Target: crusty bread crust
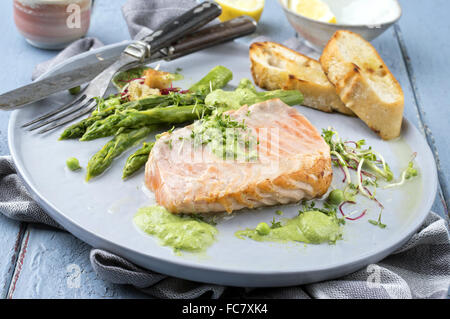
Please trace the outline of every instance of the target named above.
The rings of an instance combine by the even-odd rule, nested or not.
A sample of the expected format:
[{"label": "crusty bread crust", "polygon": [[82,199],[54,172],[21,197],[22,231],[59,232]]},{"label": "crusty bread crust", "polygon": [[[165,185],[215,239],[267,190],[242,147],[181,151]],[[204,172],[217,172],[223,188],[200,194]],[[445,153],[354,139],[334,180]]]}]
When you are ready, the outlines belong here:
[{"label": "crusty bread crust", "polygon": [[269,90],[281,89],[298,90],[302,92],[304,96],[304,100],[303,105],[326,112],[331,112],[335,111],[349,115],[355,115],[352,111],[343,104],[336,92],[334,86],[330,83],[325,75],[319,62],[290,49],[280,44],[272,42],[255,42],[250,47],[249,55],[251,62],[251,70],[254,81],[259,87]]},{"label": "crusty bread crust", "polygon": [[373,46],[359,35],[350,31],[340,30],[335,33],[328,43],[323,52],[320,61],[324,71],[331,83],[335,85],[336,91],[343,102],[376,133],[380,135],[383,139],[388,140],[398,137],[400,133],[404,106],[404,96],[401,87]]}]

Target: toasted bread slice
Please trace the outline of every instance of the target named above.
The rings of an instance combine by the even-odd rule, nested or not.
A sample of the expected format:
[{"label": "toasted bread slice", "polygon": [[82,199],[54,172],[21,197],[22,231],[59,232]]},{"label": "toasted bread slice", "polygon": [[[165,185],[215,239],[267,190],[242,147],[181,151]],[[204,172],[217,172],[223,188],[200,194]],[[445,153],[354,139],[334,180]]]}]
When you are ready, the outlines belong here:
[{"label": "toasted bread slice", "polygon": [[249,54],[251,62],[251,70],[255,83],[260,87],[268,90],[283,89],[295,89],[301,91],[304,96],[304,100],[303,105],[327,112],[331,112],[335,111],[349,115],[354,115],[353,112],[344,105],[337,94],[334,87],[327,78],[319,62],[277,43],[271,42],[256,42],[251,45]]},{"label": "toasted bread slice", "polygon": [[360,36],[352,32],[342,30],[336,32],[325,48],[320,59],[321,64],[328,78],[335,86],[336,90],[344,104],[349,108],[375,132],[386,140],[392,139],[400,135],[404,104],[404,97],[402,89],[398,82],[389,70],[373,46]]}]

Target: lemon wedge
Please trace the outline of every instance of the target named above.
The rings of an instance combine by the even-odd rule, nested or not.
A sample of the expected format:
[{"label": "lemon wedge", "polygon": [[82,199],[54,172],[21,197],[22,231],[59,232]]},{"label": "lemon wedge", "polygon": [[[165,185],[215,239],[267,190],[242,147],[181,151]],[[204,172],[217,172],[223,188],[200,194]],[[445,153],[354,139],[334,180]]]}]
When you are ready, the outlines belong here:
[{"label": "lemon wedge", "polygon": [[219,20],[223,22],[234,18],[239,16],[244,15],[250,16],[257,21],[259,20],[263,11],[265,0],[215,0],[222,8],[222,13],[219,17]]},{"label": "lemon wedge", "polygon": [[330,8],[327,4],[320,0],[295,0],[290,2],[290,9],[299,14],[309,18],[323,22],[336,23],[336,18]]}]

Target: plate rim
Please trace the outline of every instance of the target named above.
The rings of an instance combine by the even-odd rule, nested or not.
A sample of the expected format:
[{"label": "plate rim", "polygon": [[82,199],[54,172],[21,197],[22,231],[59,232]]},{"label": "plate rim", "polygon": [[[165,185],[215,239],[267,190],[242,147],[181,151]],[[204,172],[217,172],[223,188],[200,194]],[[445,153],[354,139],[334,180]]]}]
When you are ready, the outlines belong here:
[{"label": "plate rim", "polygon": [[[227,266],[197,264],[188,259],[170,260],[150,255],[114,242],[85,228],[70,217],[55,208],[28,179],[25,168],[15,147],[14,126],[20,109],[12,111],[8,125],[8,146],[19,175],[33,199],[37,201],[46,212],[74,236],[91,245],[93,249],[102,247],[127,259],[144,268],[180,278],[218,284],[224,284],[237,287],[226,280],[212,280],[211,275],[221,274],[222,278],[231,278],[235,276],[250,276],[254,279],[269,276],[277,276],[275,280],[265,280],[270,283],[259,285],[258,282],[246,286],[260,287],[279,286],[288,286],[314,282],[321,280],[325,276],[313,275],[327,270],[334,273],[334,278],[344,275],[359,269],[364,265],[381,260],[405,243],[420,227],[426,219],[436,197],[438,184],[436,164],[431,150],[427,142],[419,130],[404,117],[402,126],[412,130],[414,134],[420,136],[420,143],[424,145],[427,153],[422,155],[434,163],[431,172],[432,195],[422,200],[422,206],[427,208],[426,213],[412,223],[410,231],[404,236],[388,246],[381,248],[377,251],[361,255],[357,258],[334,264],[295,271],[281,269],[276,271],[226,269]],[[47,77],[68,65],[85,57],[126,45],[129,41],[124,41],[92,50],[70,58],[57,65],[40,76],[37,80]],[[207,272],[209,280],[202,279],[200,275],[184,275],[184,273],[175,273],[174,269],[180,269],[176,267],[190,268],[190,270]],[[281,282],[279,277],[288,278],[297,277],[307,273],[315,279],[295,281],[291,284],[285,280],[286,284],[271,284],[272,281]],[[148,268],[150,263],[143,263],[143,259],[151,261],[152,269]],[[240,45],[245,45],[238,42],[233,43]],[[165,271],[170,268],[174,268],[170,271]]]}]

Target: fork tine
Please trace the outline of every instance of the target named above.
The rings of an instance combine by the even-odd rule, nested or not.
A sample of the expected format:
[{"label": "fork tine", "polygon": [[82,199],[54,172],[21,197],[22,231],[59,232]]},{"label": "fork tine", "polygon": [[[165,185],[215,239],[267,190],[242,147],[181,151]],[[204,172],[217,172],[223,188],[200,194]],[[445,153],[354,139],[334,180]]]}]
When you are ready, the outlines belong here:
[{"label": "fork tine", "polygon": [[93,105],[87,108],[79,110],[78,112],[72,114],[72,115],[65,117],[60,121],[58,121],[37,132],[38,134],[42,134],[47,132],[56,128],[72,121],[84,115],[89,113],[96,108],[96,104],[93,104]]},{"label": "fork tine", "polygon": [[40,128],[57,120],[64,118],[69,115],[86,107],[94,101],[93,97],[84,103],[81,103],[65,112],[38,123],[28,128],[28,131],[32,131],[36,129]]},{"label": "fork tine", "polygon": [[23,128],[31,125],[46,119],[63,111],[74,105],[76,103],[80,103],[86,98],[86,94],[82,94],[74,99],[74,100],[68,103],[57,109],[47,113],[31,121],[26,123],[21,126]]}]

